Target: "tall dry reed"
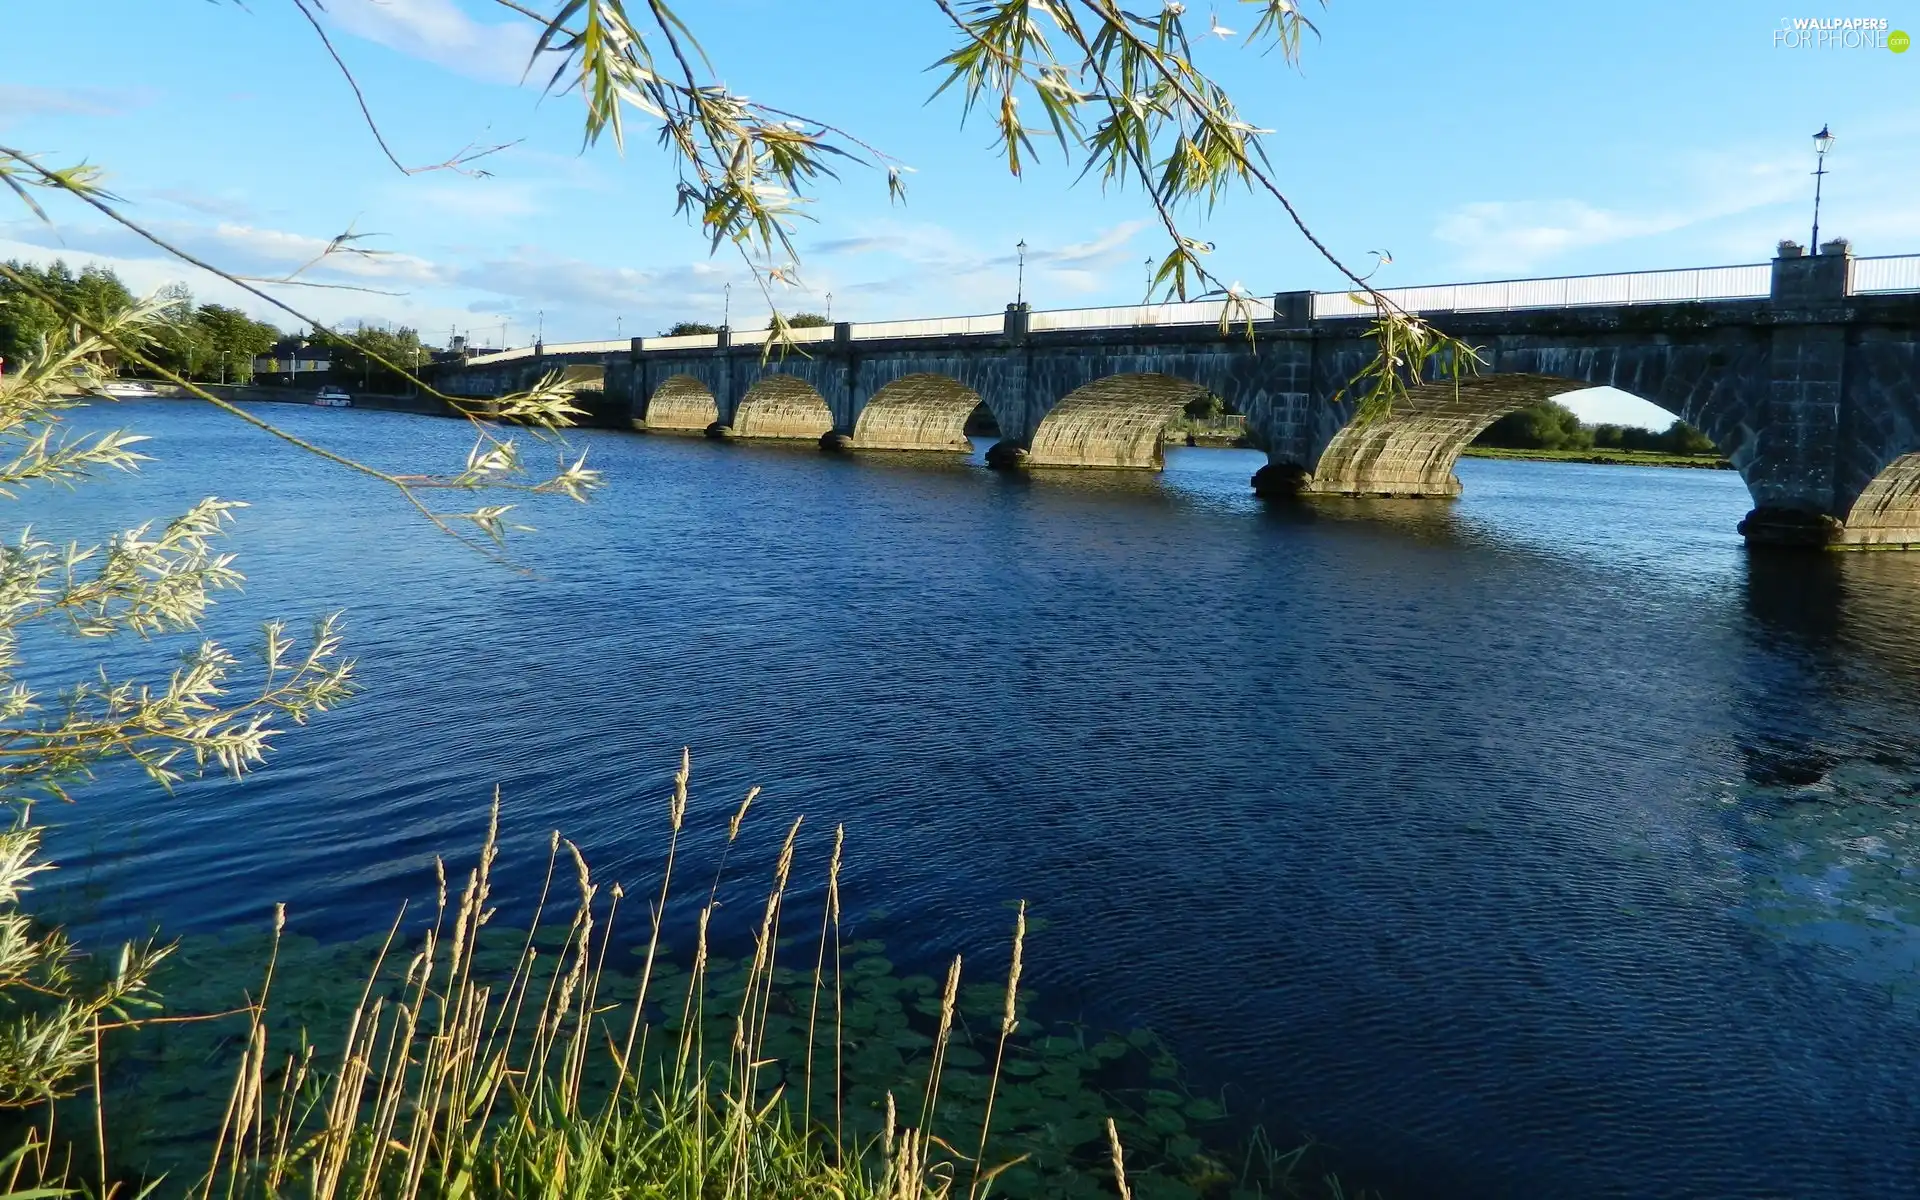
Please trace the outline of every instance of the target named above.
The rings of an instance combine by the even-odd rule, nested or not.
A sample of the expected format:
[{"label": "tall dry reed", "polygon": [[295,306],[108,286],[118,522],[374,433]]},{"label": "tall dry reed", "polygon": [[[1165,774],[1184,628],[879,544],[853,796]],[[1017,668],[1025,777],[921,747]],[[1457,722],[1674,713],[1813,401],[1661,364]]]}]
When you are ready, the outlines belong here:
[{"label": "tall dry reed", "polygon": [[[846,1142],[841,872],[846,834],[836,828],[805,1014],[805,1050],[797,1108],[768,1053],[784,912],[803,822],[788,827],[757,921],[738,994],[715,992],[710,950],[730,853],[760,790],[752,789],[729,819],[719,863],[696,912],[696,942],[682,988],[665,982],[662,936],[689,814],[690,758],[684,750],[667,807],[667,851],[658,888],[652,888],[637,986],[632,995],[602,996],[624,889],[602,887],[576,845],[554,834],[533,920],[503,979],[480,967],[498,854],[499,800],[496,792],[479,858],[452,896],[442,863],[434,912],[410,956],[399,950],[407,912],[395,919],[347,1021],[341,1051],[324,1061],[311,1047],[275,1048],[266,1022],[284,913],[276,915],[275,942],[208,1170],[193,1189],[200,1200],[242,1196],[342,1198],[645,1194],[696,1200],[829,1195],[848,1200],[939,1200],[954,1193],[963,1170],[969,1199],[985,1196],[1008,1163],[986,1168],[993,1105],[1008,1041],[1014,1032],[1026,919],[1021,906],[986,1111],[968,1157],[932,1133],[961,981],[958,957],[947,974],[917,1125],[902,1126],[890,1091],[880,1135],[864,1147]],[[834,1062],[831,1118],[814,1117],[815,1054],[829,1022]],[[571,874],[572,901],[557,934],[541,934],[558,882]],[[725,1052],[706,1042],[710,1015],[732,1022]]]}]

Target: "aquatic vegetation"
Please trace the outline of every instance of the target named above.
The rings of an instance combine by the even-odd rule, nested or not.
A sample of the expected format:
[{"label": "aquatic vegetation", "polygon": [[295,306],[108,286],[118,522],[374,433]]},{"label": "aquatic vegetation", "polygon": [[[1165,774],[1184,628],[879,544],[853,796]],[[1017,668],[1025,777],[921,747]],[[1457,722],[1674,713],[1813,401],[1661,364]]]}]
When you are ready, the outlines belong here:
[{"label": "aquatic vegetation", "polygon": [[[1140,1199],[1291,1194],[1298,1154],[1227,1160],[1224,1108],[1183,1088],[1179,1063],[1152,1032],[1106,1035],[1029,1018],[1032,996],[1019,986],[1027,914],[1016,913],[1009,961],[983,982],[957,957],[943,977],[899,973],[881,942],[846,937],[839,908],[840,838],[825,866],[825,912],[800,935],[785,930],[801,823],[787,830],[770,889],[718,870],[683,897],[675,889],[687,805],[685,761],[671,803],[668,869],[637,924],[623,888],[598,881],[572,843],[554,835],[538,908],[523,929],[495,923],[493,832],[464,879],[442,880],[432,911],[359,941],[323,943],[284,927],[183,939],[155,978],[170,1018],[109,1041],[100,1108],[76,1109],[69,1129],[100,1122],[114,1172],[168,1195],[439,1196],[530,1195],[1102,1197],[1121,1187]],[[666,912],[678,901],[697,912],[692,946],[665,945]],[[741,835],[751,794],[727,823],[729,849]],[[1115,1138],[1124,1148],[1124,1184],[1116,1182]]]}]

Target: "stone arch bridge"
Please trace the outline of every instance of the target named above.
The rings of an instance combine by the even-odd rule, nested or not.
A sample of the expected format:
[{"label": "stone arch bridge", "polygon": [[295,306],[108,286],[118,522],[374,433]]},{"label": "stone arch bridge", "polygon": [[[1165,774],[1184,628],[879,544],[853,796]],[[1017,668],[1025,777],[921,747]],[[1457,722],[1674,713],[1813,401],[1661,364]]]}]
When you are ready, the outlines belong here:
[{"label": "stone arch bridge", "polygon": [[1569,391],[1607,384],[1646,399],[1706,432],[1740,472],[1755,502],[1741,529],[1751,542],[1920,548],[1920,257],[1854,260],[1838,242],[1819,255],[1795,255],[1757,266],[1410,289],[1388,295],[1483,351],[1481,373],[1459,384],[1427,383],[1388,416],[1358,422],[1352,400],[1336,398],[1371,355],[1366,309],[1347,293],[1281,293],[1223,333],[1218,302],[1047,313],[1015,305],[993,316],[853,324],[795,331],[800,344],[783,352],[725,333],[545,347],[442,364],[436,384],[455,395],[504,395],[563,365],[576,378],[600,371],[608,409],[646,430],[701,432],[720,437],[817,439],[827,448],[966,451],[968,420],[984,407],[1001,433],[989,462],[1040,467],[1158,467],[1163,428],[1192,399],[1212,393],[1246,417],[1249,436],[1270,458],[1253,483],[1265,495],[1453,496],[1461,489],[1452,469],[1462,448],[1502,414]]}]

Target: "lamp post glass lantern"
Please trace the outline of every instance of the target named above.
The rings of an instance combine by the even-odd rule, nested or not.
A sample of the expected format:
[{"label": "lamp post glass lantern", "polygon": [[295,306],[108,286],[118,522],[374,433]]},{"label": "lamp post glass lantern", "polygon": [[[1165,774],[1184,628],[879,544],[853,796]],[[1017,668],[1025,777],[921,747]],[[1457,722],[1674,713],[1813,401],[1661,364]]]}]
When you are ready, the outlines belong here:
[{"label": "lamp post glass lantern", "polygon": [[1816,170],[1813,174],[1816,180],[1816,190],[1811,238],[1808,253],[1819,254],[1819,214],[1823,180],[1825,172],[1824,165],[1825,157],[1835,140],[1828,127],[1824,123],[1822,129],[1814,136],[1817,160]]}]

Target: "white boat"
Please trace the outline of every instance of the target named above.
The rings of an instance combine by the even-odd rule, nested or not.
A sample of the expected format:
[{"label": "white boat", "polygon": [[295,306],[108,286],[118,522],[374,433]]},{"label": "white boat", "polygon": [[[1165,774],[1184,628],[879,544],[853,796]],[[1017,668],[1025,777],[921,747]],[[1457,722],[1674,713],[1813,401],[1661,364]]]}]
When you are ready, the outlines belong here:
[{"label": "white boat", "polygon": [[150,385],[140,381],[116,380],[101,384],[97,390],[100,395],[115,399],[152,398],[159,395]]},{"label": "white boat", "polygon": [[336,385],[326,385],[321,388],[312,403],[316,406],[329,407],[351,407],[353,398],[344,389]]}]

